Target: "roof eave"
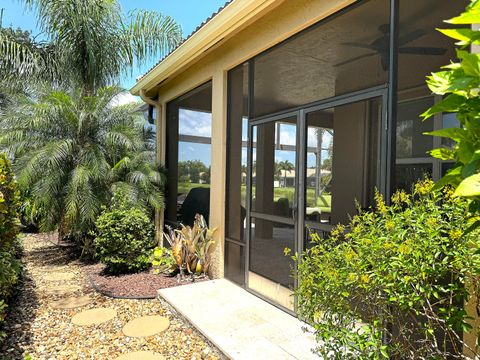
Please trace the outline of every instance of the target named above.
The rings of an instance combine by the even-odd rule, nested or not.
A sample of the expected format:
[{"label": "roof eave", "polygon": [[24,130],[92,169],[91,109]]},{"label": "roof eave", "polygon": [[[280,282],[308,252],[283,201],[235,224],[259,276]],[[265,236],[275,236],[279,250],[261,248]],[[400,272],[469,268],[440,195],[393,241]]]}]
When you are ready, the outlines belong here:
[{"label": "roof eave", "polygon": [[231,34],[241,29],[243,25],[253,19],[274,3],[282,1],[283,0],[234,0],[196,32],[174,51],[161,62],[139,80],[129,91],[134,95],[139,95],[141,90],[148,91],[166,79],[174,73],[190,65],[199,59],[208,50],[214,45]]}]

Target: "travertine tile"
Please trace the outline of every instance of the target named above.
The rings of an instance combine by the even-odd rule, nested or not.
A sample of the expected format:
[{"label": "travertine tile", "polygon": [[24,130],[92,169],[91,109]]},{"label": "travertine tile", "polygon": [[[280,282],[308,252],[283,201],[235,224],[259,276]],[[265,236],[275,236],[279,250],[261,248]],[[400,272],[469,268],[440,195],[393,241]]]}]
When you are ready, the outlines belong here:
[{"label": "travertine tile", "polygon": [[159,290],[158,294],[172,305],[198,328],[205,336],[222,350],[230,359],[277,359],[319,359],[310,351],[317,346],[312,335],[304,332],[301,328],[306,325],[289,314],[264,301],[225,279],[219,279],[205,282]]}]

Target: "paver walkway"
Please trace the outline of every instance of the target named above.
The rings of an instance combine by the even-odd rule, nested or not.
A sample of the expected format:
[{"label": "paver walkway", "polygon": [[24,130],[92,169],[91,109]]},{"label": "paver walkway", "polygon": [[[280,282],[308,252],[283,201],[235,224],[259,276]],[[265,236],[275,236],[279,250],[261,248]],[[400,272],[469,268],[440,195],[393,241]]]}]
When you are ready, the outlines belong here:
[{"label": "paver walkway", "polygon": [[232,359],[237,360],[273,359],[278,360],[295,360],[320,359],[310,351],[317,346],[313,335],[302,330],[306,325],[294,317],[253,295],[225,279],[220,279],[177,287],[159,290],[159,294],[195,325],[206,337]]},{"label": "paver walkway", "polygon": [[[187,323],[158,300],[128,300],[107,298],[95,292],[90,286],[82,270],[82,263],[72,260],[71,249],[64,247],[60,248],[47,241],[46,235],[29,235],[24,238],[26,278],[21,291],[12,308],[12,316],[8,318],[6,325],[7,337],[3,346],[0,350],[0,359],[21,359],[28,354],[35,360],[50,359],[69,360],[78,359],[113,360],[122,355],[128,355],[125,359],[159,358],[172,359],[206,359],[210,360],[222,358],[214,347],[209,345],[202,336]],[[168,329],[151,336],[143,337],[129,337],[122,332],[122,328],[131,321],[144,316],[161,316],[168,319]],[[99,308],[115,310],[107,320],[97,325],[84,326],[76,325],[71,321],[74,316],[85,311]],[[59,305],[65,305],[68,309],[61,309]],[[83,317],[79,314],[76,319]]]}]

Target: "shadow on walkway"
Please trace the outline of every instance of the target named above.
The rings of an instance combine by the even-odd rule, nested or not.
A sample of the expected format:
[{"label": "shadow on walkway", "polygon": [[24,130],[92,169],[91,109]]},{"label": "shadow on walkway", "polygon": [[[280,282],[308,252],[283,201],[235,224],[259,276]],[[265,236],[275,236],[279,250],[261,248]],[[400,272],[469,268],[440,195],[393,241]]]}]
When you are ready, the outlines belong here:
[{"label": "shadow on walkway", "polygon": [[[39,306],[38,292],[39,290],[31,273],[31,269],[46,267],[51,267],[52,271],[57,267],[66,265],[75,258],[75,253],[72,248],[58,247],[53,244],[50,246],[34,246],[30,249],[25,249],[23,254],[22,261],[24,265],[24,273],[17,289],[10,300],[7,317],[4,326],[6,337],[3,344],[0,349],[0,359],[5,360],[14,360],[23,359],[29,352],[34,342],[32,326],[35,326],[36,313]],[[27,234],[27,236],[38,237],[42,235],[34,234]]]}]

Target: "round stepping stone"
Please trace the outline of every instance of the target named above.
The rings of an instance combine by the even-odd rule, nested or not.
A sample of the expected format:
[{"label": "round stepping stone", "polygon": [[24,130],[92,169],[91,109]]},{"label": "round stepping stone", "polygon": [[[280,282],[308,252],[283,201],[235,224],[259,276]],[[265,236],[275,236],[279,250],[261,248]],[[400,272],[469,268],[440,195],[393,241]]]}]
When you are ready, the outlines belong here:
[{"label": "round stepping stone", "polygon": [[46,293],[52,295],[65,295],[81,290],[81,287],[77,285],[61,285],[53,287],[48,287],[43,291]]},{"label": "round stepping stone", "polygon": [[74,278],[75,274],[70,272],[55,272],[44,276],[43,278],[48,281],[61,281],[70,280]]},{"label": "round stepping stone", "polygon": [[170,324],[168,318],[160,316],[143,316],[135,319],[129,322],[123,327],[122,331],[126,336],[133,337],[144,337],[151,336],[164,331],[167,330]]},{"label": "round stepping stone", "polygon": [[138,352],[133,352],[122,355],[116,358],[115,360],[164,360],[165,358],[160,354],[154,352],[148,351],[136,351]]},{"label": "round stepping stone", "polygon": [[73,324],[81,326],[86,326],[97,325],[106,322],[115,318],[117,314],[116,310],[108,308],[96,308],[94,309],[87,310],[77,314],[71,320]]},{"label": "round stepping stone", "polygon": [[70,297],[66,298],[56,301],[52,302],[51,306],[54,308],[59,309],[71,309],[80,307],[85,306],[91,303],[92,302],[92,298],[88,296],[81,296],[79,297]]}]

